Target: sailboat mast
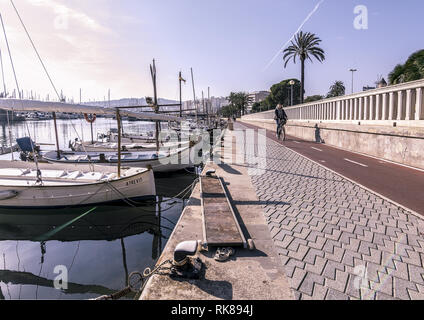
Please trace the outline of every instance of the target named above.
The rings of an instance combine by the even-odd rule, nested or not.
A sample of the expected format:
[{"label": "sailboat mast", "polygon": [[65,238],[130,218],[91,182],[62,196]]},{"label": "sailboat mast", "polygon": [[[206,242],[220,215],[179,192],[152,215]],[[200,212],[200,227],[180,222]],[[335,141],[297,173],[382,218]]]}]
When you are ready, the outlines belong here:
[{"label": "sailboat mast", "polygon": [[211,110],[209,110],[211,106],[210,95],[210,87],[208,87],[208,96],[206,108],[207,118],[207,122],[208,126],[210,125],[210,121],[209,112]]},{"label": "sailboat mast", "polygon": [[[155,61],[153,58],[153,65],[150,65],[151,74],[152,78],[154,93],[154,102],[153,100],[154,105],[154,109],[155,113],[159,113],[158,100],[157,93],[156,74],[156,70]],[[155,121],[155,125],[156,147],[156,151],[159,152],[159,147],[160,149],[159,142],[159,133],[160,129],[158,120]]]},{"label": "sailboat mast", "polygon": [[122,177],[121,176],[121,122],[119,109],[117,107],[116,112],[116,117],[118,129],[118,178]]},{"label": "sailboat mast", "polygon": [[57,122],[56,112],[53,112],[53,116],[55,132],[56,143],[57,155],[57,159],[60,159],[60,154],[59,141],[58,137]]},{"label": "sailboat mast", "polygon": [[179,75],[179,90],[180,106],[180,117],[182,117],[182,73],[180,70]]},{"label": "sailboat mast", "polygon": [[192,82],[193,92],[194,104],[196,111],[195,110],[196,114],[196,122],[198,122],[198,110],[197,106],[196,101],[195,86],[194,81],[193,69],[191,67],[191,72]]}]

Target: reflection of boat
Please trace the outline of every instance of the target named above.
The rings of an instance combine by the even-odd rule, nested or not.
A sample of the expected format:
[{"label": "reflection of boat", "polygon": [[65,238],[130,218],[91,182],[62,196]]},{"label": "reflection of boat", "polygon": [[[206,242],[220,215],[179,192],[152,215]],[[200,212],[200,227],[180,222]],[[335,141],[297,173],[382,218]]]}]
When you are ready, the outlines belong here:
[{"label": "reflection of boat", "polygon": [[118,201],[124,198],[135,198],[139,199],[156,195],[153,171],[143,168],[130,168],[124,169],[120,177],[110,168],[103,166],[96,166],[91,168],[87,166],[78,166],[42,164],[38,164],[40,171],[36,170],[36,164],[25,162],[18,162],[0,161],[0,207],[26,208],[53,207],[67,207],[107,203]]},{"label": "reflection of boat", "polygon": [[[8,284],[17,285],[30,285],[50,288],[54,288],[54,280],[50,280],[46,278],[27,272],[7,270],[0,270],[0,281]],[[113,293],[117,290],[112,290],[103,286],[97,285],[93,285],[79,284],[70,282],[67,289],[63,289],[64,294],[85,294],[108,295]],[[5,295],[0,291],[0,300],[5,300]]]},{"label": "reflection of boat", "polygon": [[7,240],[12,241],[61,241],[65,242],[91,240],[92,241],[105,240],[110,241],[148,232],[153,234],[160,235],[161,233],[160,217],[156,215],[155,206],[131,207],[126,207],[117,216],[117,211],[120,207],[108,207],[102,206],[85,216],[81,217],[81,215],[85,210],[84,208],[74,209],[65,209],[59,214],[42,210],[32,211],[28,213],[24,213],[15,214],[13,210],[2,209],[0,212],[0,241]]},{"label": "reflection of boat", "polygon": [[[116,208],[100,207],[88,215],[80,214],[85,209],[67,209],[58,214],[54,212],[49,213],[45,210],[36,212],[16,214],[11,210],[1,209],[0,214],[0,240],[17,241],[33,241],[40,242],[41,252],[41,264],[45,263],[46,245],[49,241],[73,242],[78,241],[120,241],[121,245],[123,263],[125,278],[125,284],[129,274],[127,266],[127,256],[124,239],[139,234],[147,232],[153,234],[152,253],[152,259],[157,259],[162,249],[162,233],[160,203],[157,211],[155,205],[140,207],[126,208],[117,214]],[[8,285],[16,285],[37,286],[54,289],[54,281],[28,272],[9,270],[0,270],[0,281]],[[69,282],[67,288],[62,290],[65,295],[84,294],[95,296],[109,295],[121,288],[110,289],[103,285],[95,284],[81,284]],[[5,299],[0,287],[0,300]],[[132,294],[127,298],[133,298]]]}]

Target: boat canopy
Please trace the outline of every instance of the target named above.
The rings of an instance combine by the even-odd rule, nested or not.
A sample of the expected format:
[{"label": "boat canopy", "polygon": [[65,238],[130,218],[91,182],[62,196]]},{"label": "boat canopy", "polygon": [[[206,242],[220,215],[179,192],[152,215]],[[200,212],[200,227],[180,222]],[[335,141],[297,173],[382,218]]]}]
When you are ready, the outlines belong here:
[{"label": "boat canopy", "polygon": [[[117,109],[113,108],[95,106],[57,102],[51,102],[32,100],[2,98],[0,101],[0,109],[2,109],[17,112],[27,111],[26,112],[34,111],[50,113],[56,112],[59,113],[71,113],[105,115],[116,115]],[[136,118],[142,120],[183,122],[183,118],[172,116],[153,113],[141,112],[136,112],[130,111],[120,108],[119,111],[121,117],[124,116]]]}]

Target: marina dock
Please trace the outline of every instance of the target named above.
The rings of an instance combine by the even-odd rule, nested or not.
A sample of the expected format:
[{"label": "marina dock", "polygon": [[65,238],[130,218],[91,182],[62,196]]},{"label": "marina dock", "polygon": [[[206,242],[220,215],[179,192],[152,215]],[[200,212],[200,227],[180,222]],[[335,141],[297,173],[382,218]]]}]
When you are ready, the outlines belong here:
[{"label": "marina dock", "polygon": [[[187,281],[179,280],[173,280],[166,276],[154,275],[149,281],[142,295],[140,300],[209,300],[213,299],[236,300],[250,300],[254,299],[273,300],[280,300],[293,299],[287,278],[284,273],[279,257],[269,232],[266,220],[262,212],[263,202],[259,200],[249,177],[247,168],[243,165],[229,165],[224,163],[217,165],[209,162],[204,168],[203,173],[212,170],[216,170],[216,174],[225,181],[235,213],[243,232],[253,239],[257,250],[251,251],[246,248],[235,248],[235,254],[227,262],[219,262],[214,260],[215,248],[197,255],[206,265],[206,274],[204,279]],[[172,234],[158,263],[172,258],[175,246],[182,241],[203,239],[203,224],[200,191],[200,184],[198,183],[191,196],[189,202]],[[225,139],[232,139],[233,146],[233,159],[236,155],[235,140],[231,132],[227,131]],[[234,234],[236,230],[230,230]]]},{"label": "marina dock", "polygon": [[[293,141],[303,142],[288,136],[288,147],[275,139],[271,131],[261,131],[266,145],[266,159],[256,158],[263,165],[264,171],[253,174],[249,170],[257,168],[253,161],[231,165],[227,157],[220,165],[209,163],[203,172],[213,169],[226,183],[232,204],[244,233],[254,240],[257,250],[236,249],[235,255],[225,262],[218,262],[213,259],[215,250],[196,254],[206,265],[205,277],[199,280],[172,280],[169,276],[155,275],[149,280],[141,298],[146,300],[165,299],[177,300],[218,299],[234,300],[253,299],[265,300],[278,299],[306,299],[324,300],[359,299],[363,300],[384,299],[424,299],[424,238],[424,221],[419,213],[412,211],[305,156],[296,151]],[[202,211],[199,185],[197,185],[159,261],[171,259],[174,248],[181,241],[202,239]],[[259,129],[236,122],[233,132],[227,132],[226,139],[233,139],[238,131]],[[249,158],[246,146],[240,150],[233,150],[233,157]]]}]

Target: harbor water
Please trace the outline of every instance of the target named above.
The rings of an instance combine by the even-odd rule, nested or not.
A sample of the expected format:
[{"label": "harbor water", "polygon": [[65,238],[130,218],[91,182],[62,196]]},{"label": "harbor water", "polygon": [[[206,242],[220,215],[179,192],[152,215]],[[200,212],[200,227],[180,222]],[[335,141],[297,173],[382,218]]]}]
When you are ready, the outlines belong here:
[{"label": "harbor water", "polygon": [[[184,197],[172,198],[192,184],[196,177],[193,173],[182,172],[156,177],[157,198],[149,203],[141,203],[134,207],[123,204],[112,206],[87,207],[63,209],[33,210],[0,209],[0,299],[89,299],[113,293],[127,286],[128,275],[134,271],[143,272],[144,268],[154,266],[183,210],[185,203]],[[54,129],[53,120],[14,123],[11,130],[14,139],[30,135],[38,143],[43,144],[42,149],[54,149]],[[58,120],[59,143],[61,148],[67,149],[69,142],[77,137],[84,140],[91,139],[90,126],[85,120]],[[139,133],[155,129],[153,124],[144,122],[123,122],[124,130],[130,133]],[[116,121],[112,119],[99,118],[93,126],[94,137],[116,127]],[[8,144],[9,139],[7,123],[1,123],[0,140]],[[67,275],[67,288],[57,288],[56,277]],[[125,299],[131,299],[135,295],[129,295]],[[2,160],[10,158],[7,154]]]},{"label": "harbor water", "polygon": [[[41,121],[23,121],[11,123],[12,140],[14,144],[17,138],[30,137],[37,143],[42,145],[42,149],[49,150],[55,149],[55,132],[53,120],[45,120]],[[60,148],[67,149],[70,142],[77,138],[84,141],[91,141],[91,126],[83,119],[58,119],[57,123],[59,143]],[[124,133],[129,133],[140,134],[147,131],[153,131],[155,128],[154,123],[139,121],[126,121],[122,121]],[[93,125],[93,137],[95,141],[98,134],[102,134],[106,133],[111,129],[117,129],[117,121],[109,118],[97,118]],[[9,145],[10,143],[8,122],[0,122],[0,145]]]}]

